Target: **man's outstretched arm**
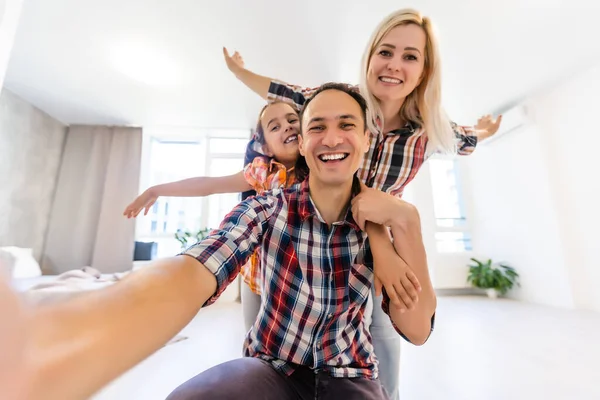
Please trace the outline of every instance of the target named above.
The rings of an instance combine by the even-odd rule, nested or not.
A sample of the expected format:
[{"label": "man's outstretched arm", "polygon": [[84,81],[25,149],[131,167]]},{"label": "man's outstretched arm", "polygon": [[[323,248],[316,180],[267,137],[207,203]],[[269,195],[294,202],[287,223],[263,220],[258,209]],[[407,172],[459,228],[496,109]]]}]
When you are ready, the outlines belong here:
[{"label": "man's outstretched arm", "polygon": [[[12,364],[22,369],[16,372],[10,371],[11,375],[26,382],[13,381],[20,390],[15,398],[19,400],[43,399],[48,400],[86,399],[109,382],[150,355],[165,344],[192,320],[201,307],[214,301],[234,279],[239,270],[262,240],[262,234],[269,221],[276,198],[260,197],[246,200],[235,207],[208,237],[186,250],[185,255],[159,260],[129,275],[121,281],[109,287],[80,294],[67,300],[30,309],[16,299],[15,293],[0,281],[0,314],[15,322],[6,328],[0,324],[0,333],[7,328],[9,342],[0,342],[0,383],[6,375],[2,350],[12,345],[17,349],[8,355],[22,362]],[[0,398],[2,398],[4,388],[0,386]]]},{"label": "man's outstretched arm", "polygon": [[160,348],[189,323],[209,297],[215,293],[217,285],[214,274],[192,257],[183,255],[157,261],[150,265],[132,273],[123,280],[107,288],[85,293],[73,299],[31,310],[26,329],[29,335],[26,348],[27,371],[31,379],[29,386],[30,391],[23,399],[69,400],[89,398],[92,394]]}]

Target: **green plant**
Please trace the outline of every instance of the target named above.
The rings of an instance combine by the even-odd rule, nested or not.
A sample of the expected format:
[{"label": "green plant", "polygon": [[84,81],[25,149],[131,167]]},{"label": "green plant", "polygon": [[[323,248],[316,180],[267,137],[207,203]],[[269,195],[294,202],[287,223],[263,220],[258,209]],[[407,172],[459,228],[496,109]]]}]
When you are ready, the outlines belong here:
[{"label": "green plant", "polygon": [[475,287],[485,289],[494,289],[499,293],[503,295],[507,293],[515,285],[520,286],[519,281],[518,283],[519,276],[515,269],[505,264],[499,263],[492,263],[492,259],[488,259],[485,263],[473,258],[470,259],[476,264],[472,265],[469,265],[469,273],[467,279],[467,281]]},{"label": "green plant", "polygon": [[205,228],[193,233],[188,230],[184,230],[178,229],[174,236],[181,244],[181,249],[185,249],[190,246],[205,238],[211,230],[209,228]]}]

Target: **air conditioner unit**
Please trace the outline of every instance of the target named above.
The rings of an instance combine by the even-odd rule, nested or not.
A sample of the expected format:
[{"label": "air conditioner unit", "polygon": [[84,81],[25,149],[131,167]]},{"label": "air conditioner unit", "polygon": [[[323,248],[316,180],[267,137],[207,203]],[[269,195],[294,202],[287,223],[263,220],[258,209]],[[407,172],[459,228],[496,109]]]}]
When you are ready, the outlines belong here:
[{"label": "air conditioner unit", "polygon": [[482,144],[488,144],[506,135],[517,131],[525,127],[529,122],[529,118],[526,105],[519,105],[502,112],[502,121],[498,131],[496,134],[482,142]]}]

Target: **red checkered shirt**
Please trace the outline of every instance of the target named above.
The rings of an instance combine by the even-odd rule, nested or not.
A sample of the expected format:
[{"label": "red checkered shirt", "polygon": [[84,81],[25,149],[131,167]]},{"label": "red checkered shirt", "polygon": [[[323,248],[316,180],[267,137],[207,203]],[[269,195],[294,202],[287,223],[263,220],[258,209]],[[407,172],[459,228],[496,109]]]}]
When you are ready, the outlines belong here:
[{"label": "red checkered shirt", "polygon": [[324,370],[334,377],[364,377],[373,379],[377,377],[377,365],[370,336],[363,320],[363,316],[373,280],[372,259],[366,259],[366,237],[353,220],[349,207],[344,219],[329,226],[321,218],[310,197],[307,180],[288,189],[275,191],[247,199],[235,207],[225,218],[218,229],[211,232],[209,236],[185,252],[205,265],[217,278],[217,291],[205,305],[213,303],[238,274],[241,267],[257,247],[261,250],[262,305],[255,323],[247,335],[244,345],[246,356],[258,357],[268,361],[277,369],[289,375],[300,365],[317,370]]}]

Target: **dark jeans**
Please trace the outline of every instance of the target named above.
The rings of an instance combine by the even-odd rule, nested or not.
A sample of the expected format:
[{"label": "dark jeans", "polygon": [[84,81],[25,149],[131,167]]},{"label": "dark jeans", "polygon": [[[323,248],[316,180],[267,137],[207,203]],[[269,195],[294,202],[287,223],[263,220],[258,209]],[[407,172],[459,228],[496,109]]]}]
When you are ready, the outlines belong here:
[{"label": "dark jeans", "polygon": [[322,371],[316,373],[308,368],[299,368],[289,377],[275,370],[268,362],[256,358],[247,357],[223,363],[207,370],[184,383],[176,389],[168,396],[167,400],[186,400],[209,399],[227,400],[231,399],[254,400],[315,399],[324,400],[328,399],[357,400],[385,400],[389,399],[379,381],[362,378],[334,378]]}]

